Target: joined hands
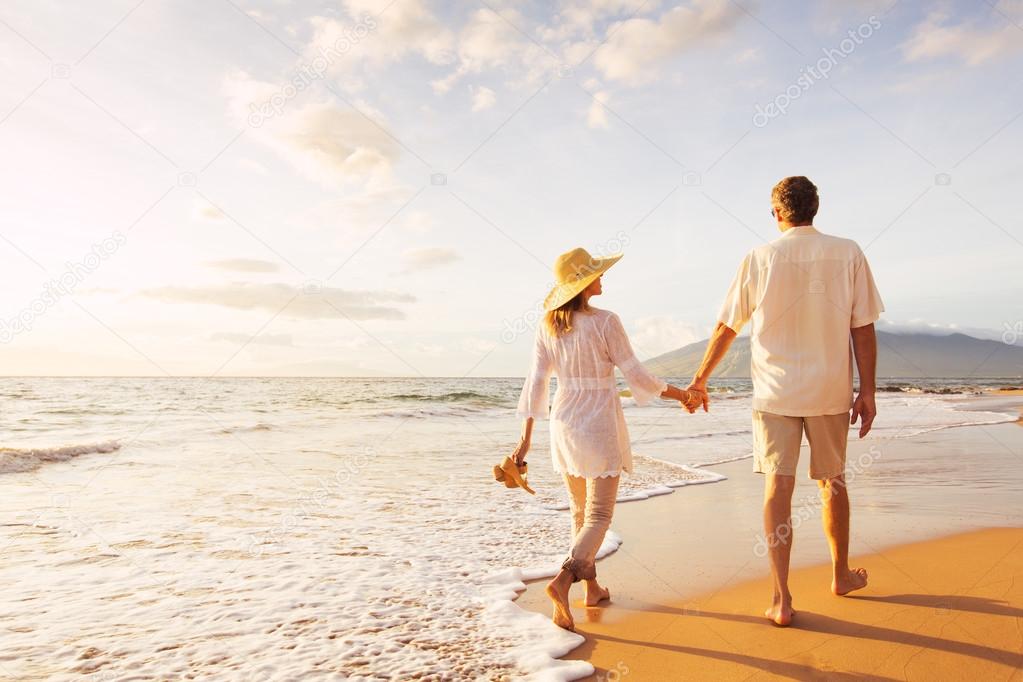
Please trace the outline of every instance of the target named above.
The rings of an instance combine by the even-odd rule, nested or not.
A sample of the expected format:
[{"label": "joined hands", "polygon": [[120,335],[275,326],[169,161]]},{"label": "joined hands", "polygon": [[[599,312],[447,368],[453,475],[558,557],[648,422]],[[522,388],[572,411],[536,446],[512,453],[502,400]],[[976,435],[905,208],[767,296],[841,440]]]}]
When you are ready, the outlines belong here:
[{"label": "joined hands", "polygon": [[684,408],[688,410],[690,414],[695,413],[701,404],[705,412],[709,412],[709,396],[705,385],[693,381],[686,389],[686,398],[682,403]]}]

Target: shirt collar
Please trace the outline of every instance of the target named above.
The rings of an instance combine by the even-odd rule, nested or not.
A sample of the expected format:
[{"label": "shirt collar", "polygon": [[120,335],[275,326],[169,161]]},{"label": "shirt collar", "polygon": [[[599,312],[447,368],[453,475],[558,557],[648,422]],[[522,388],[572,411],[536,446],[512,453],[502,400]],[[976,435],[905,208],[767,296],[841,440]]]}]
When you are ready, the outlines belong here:
[{"label": "shirt collar", "polygon": [[810,235],[820,234],[813,225],[809,226],[802,226],[792,227],[784,231],[783,236],[784,237]]}]

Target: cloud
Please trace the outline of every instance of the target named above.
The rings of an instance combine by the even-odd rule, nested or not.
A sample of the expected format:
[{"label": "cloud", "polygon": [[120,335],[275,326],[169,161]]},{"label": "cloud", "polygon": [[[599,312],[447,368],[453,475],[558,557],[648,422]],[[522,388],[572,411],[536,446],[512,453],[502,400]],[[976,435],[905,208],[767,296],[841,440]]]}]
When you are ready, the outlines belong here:
[{"label": "cloud", "polygon": [[707,337],[708,331],[691,324],[678,320],[669,315],[638,318],[632,326],[634,331],[629,335],[637,355],[645,358],[650,358],[700,340]]},{"label": "cloud", "polygon": [[284,143],[286,151],[294,155],[295,164],[313,179],[322,179],[325,173],[340,180],[364,179],[374,181],[390,175],[393,164],[399,156],[399,145],[379,127],[358,112],[329,105],[312,105],[295,112],[295,116],[287,118],[280,139]]},{"label": "cloud", "polygon": [[557,13],[555,23],[540,28],[539,35],[546,41],[562,42],[577,37],[593,37],[595,25],[609,17],[620,16],[630,17],[654,10],[660,4],[653,0],[572,0],[563,4]]},{"label": "cloud", "polygon": [[405,313],[389,304],[412,303],[416,299],[409,294],[373,291],[350,291],[326,286],[301,288],[282,283],[231,283],[233,284],[192,287],[169,286],[142,290],[141,295],[166,303],[178,303],[215,305],[240,310],[260,311],[292,318],[311,319],[328,319],[346,316],[355,320],[386,319],[404,319]]},{"label": "cloud", "polygon": [[523,17],[516,11],[505,8],[500,15],[488,8],[476,10],[461,32],[459,38],[458,55],[461,62],[474,72],[487,68],[501,67],[510,63],[517,57],[517,52],[524,38],[514,29],[513,25],[523,25]]},{"label": "cloud", "polygon": [[470,91],[472,95],[472,111],[477,112],[491,108],[496,103],[496,96],[493,90],[484,86],[470,86]]},{"label": "cloud", "polygon": [[416,342],[413,346],[414,352],[422,355],[439,356],[445,352],[445,347],[439,344],[435,344],[420,342]]},{"label": "cloud", "polygon": [[663,13],[658,19],[634,18],[607,27],[608,41],[594,56],[594,63],[606,78],[633,84],[638,84],[655,79],[660,64],[687,50],[712,43],[733,30],[745,13],[733,3],[726,0],[693,0],[689,6],[677,6]]},{"label": "cloud", "polygon": [[274,262],[256,259],[238,258],[209,261],[205,262],[207,266],[218,269],[236,272],[261,273],[265,273],[276,272],[280,270],[280,266]]},{"label": "cloud", "polygon": [[250,137],[267,145],[308,178],[333,189],[339,184],[358,182],[375,187],[392,184],[392,169],[400,154],[400,146],[384,115],[366,102],[353,96],[350,103],[325,92],[324,83],[355,93],[364,81],[373,82],[385,67],[414,54],[436,65],[453,62],[453,33],[438,20],[422,0],[396,0],[383,4],[375,0],[345,0],[342,4],[347,15],[313,16],[303,21],[312,27],[312,37],[303,52],[278,77],[263,81],[243,71],[230,72],[222,84],[235,122],[246,127]]},{"label": "cloud", "polygon": [[293,343],[291,334],[260,334],[254,337],[248,334],[240,333],[222,332],[218,332],[210,335],[210,340],[228,342],[233,344],[248,345],[283,346],[292,347]]},{"label": "cloud", "polygon": [[406,273],[425,270],[461,260],[461,256],[453,249],[437,247],[427,247],[407,250],[402,253],[401,259],[404,265]]},{"label": "cloud", "polygon": [[480,354],[485,354],[490,352],[498,345],[494,340],[484,339],[477,337],[466,337],[461,341],[460,346],[462,350],[473,353]]},{"label": "cloud", "polygon": [[895,4],[891,0],[819,0],[807,6],[811,27],[815,32],[832,36],[839,35],[843,37],[849,29],[854,27],[872,14],[883,17]]},{"label": "cloud", "polygon": [[400,156],[400,146],[387,130],[385,117],[363,102],[357,102],[360,112],[329,99],[311,100],[298,94],[289,99],[283,96],[286,83],[277,84],[258,80],[241,71],[227,75],[223,85],[232,115],[240,125],[246,125],[250,136],[266,145],[310,179],[332,188],[339,184],[354,182],[377,186],[390,184],[393,166]]},{"label": "cloud", "polygon": [[431,231],[436,223],[428,212],[412,210],[405,212],[404,218],[400,223],[402,228],[409,231],[419,233],[426,233]]},{"label": "cloud", "polygon": [[197,203],[195,209],[195,215],[202,220],[215,221],[223,221],[226,217],[223,212],[207,202],[203,201]]},{"label": "cloud", "polygon": [[594,129],[600,128],[605,129],[609,127],[607,113],[607,109],[602,105],[606,104],[610,96],[608,92],[604,91],[598,91],[593,94],[593,98],[587,114],[587,124],[589,128]]},{"label": "cloud", "polygon": [[244,157],[237,160],[238,166],[252,172],[262,175],[268,175],[269,173],[265,166],[254,160],[246,157]]},{"label": "cloud", "polygon": [[513,80],[522,83],[534,83],[539,81],[542,75],[556,69],[557,61],[552,55],[518,32],[513,26],[526,26],[526,19],[516,10],[505,7],[500,9],[500,15],[488,8],[475,11],[458,34],[457,45],[458,67],[446,77],[432,81],[431,85],[438,94],[449,92],[459,79],[470,74],[478,74],[487,70],[502,69],[514,76]]},{"label": "cloud", "polygon": [[453,34],[429,10],[421,0],[396,0],[384,4],[377,0],[347,0],[343,3],[351,20],[341,20],[334,17],[316,16],[309,19],[315,33],[306,54],[307,62],[331,48],[345,51],[334,63],[334,72],[350,70],[353,64],[376,67],[399,61],[411,54],[418,54],[433,64],[447,64],[453,60]]},{"label": "cloud", "polygon": [[308,238],[322,240],[332,248],[347,250],[355,249],[384,226],[389,225],[388,230],[398,225],[405,226],[405,221],[411,219],[412,212],[401,211],[398,217],[394,218],[399,209],[415,195],[416,189],[390,185],[385,187],[366,189],[342,196],[340,192],[329,198],[299,210],[288,220],[288,228],[298,234],[309,235]]},{"label": "cloud", "polygon": [[[933,12],[915,28],[912,36],[900,46],[906,61],[912,62],[945,57],[956,58],[973,67],[1019,51],[1023,46],[1017,27],[1000,19],[998,25],[984,28],[973,22],[953,24],[945,12]],[[1011,3],[1001,2],[997,8],[1010,17],[1023,15],[1023,3]]]},{"label": "cloud", "polygon": [[758,48],[751,47],[743,50],[735,54],[730,60],[732,63],[743,64],[762,61],[762,56]]},{"label": "cloud", "polygon": [[956,67],[913,74],[907,77],[890,81],[884,88],[887,92],[903,95],[932,89],[944,82],[954,79],[956,75]]}]

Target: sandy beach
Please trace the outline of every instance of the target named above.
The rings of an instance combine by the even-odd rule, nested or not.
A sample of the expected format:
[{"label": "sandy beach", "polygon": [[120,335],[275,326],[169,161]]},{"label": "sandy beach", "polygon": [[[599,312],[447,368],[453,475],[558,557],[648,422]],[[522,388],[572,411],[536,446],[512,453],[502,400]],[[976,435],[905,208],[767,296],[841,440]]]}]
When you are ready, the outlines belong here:
[{"label": "sandy beach", "polygon": [[[830,565],[812,482],[805,478],[805,452],[793,504],[795,534],[792,583],[797,617],[792,629],[772,628],[761,615],[772,593],[759,533],[762,478],[751,473],[749,460],[715,467],[730,480],[638,503],[620,504],[612,528],[625,539],[620,550],[598,564],[599,575],[612,592],[613,602],[606,608],[584,608],[579,590],[573,601],[578,630],[587,640],[568,657],[590,661],[598,671],[592,679],[684,680],[753,679],[1012,680],[1021,678],[1023,596],[1023,508],[1018,504],[1022,490],[1023,429],[1014,424],[950,429],[901,440],[868,440],[850,444],[851,483],[853,564],[870,570],[871,585],[850,599],[830,595]],[[517,602],[523,607],[547,613],[541,582],[532,584]],[[1004,399],[992,397],[976,401],[989,407]]]},{"label": "sandy beach", "polygon": [[[626,500],[619,506],[600,572],[613,592],[609,609],[576,610],[581,638],[554,627],[537,582],[515,601],[524,577],[550,575],[561,562],[569,529],[563,485],[546,461],[547,443],[538,437],[530,477],[536,497],[497,486],[491,477],[492,457],[508,443],[508,418],[522,382],[519,380],[11,379],[0,390],[7,400],[3,416],[19,447],[0,447],[0,679],[578,679],[591,673],[593,661],[608,681],[628,669],[632,679],[672,680],[657,665],[675,666],[681,651],[658,645],[701,648],[700,656],[687,655],[688,679],[749,676],[767,664],[749,664],[756,639],[730,627],[787,639],[758,658],[789,663],[827,638],[838,639],[819,649],[836,670],[863,670],[839,660],[827,647],[862,646],[872,658],[883,646],[868,637],[837,637],[832,630],[842,623],[914,629],[916,622],[880,621],[905,604],[866,604],[865,611],[850,612],[853,602],[828,597],[826,580],[798,574],[795,607],[809,618],[827,615],[824,631],[775,633],[759,622],[767,592],[759,516],[762,479],[750,473],[747,393],[722,394],[711,414],[681,415],[670,405],[626,409],[637,455],[636,470],[619,491]],[[968,594],[1019,608],[1013,594],[970,591],[977,577],[939,574],[892,553],[893,547],[990,528],[1023,528],[1023,429],[1015,424],[1020,397],[887,393],[879,398],[883,418],[868,440],[852,444],[853,558],[867,566],[876,580],[864,596]],[[829,559],[820,528],[815,487],[803,477],[796,491],[796,570],[820,566]],[[1003,639],[965,624],[987,647],[1011,650]],[[993,566],[998,557],[972,546],[956,553]],[[211,418],[195,418],[191,406],[197,402],[218,406]],[[678,613],[730,614],[735,620],[679,618]],[[991,627],[1016,631],[1012,620],[992,617]],[[707,626],[740,646],[706,638]],[[905,655],[916,654],[923,640],[909,638]],[[948,628],[929,637],[963,638]],[[704,640],[684,629],[698,624]]]}]

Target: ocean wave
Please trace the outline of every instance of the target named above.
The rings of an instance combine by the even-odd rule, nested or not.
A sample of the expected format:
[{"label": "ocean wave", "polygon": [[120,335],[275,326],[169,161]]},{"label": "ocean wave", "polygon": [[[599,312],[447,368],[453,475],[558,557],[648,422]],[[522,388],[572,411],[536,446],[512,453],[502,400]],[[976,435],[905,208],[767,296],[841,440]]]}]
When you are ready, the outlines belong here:
[{"label": "ocean wave", "polygon": [[738,455],[693,465],[696,468],[700,468],[730,463],[752,458],[754,453],[750,452],[749,453]]},{"label": "ocean wave", "polygon": [[[621,481],[616,502],[640,501],[653,497],[672,493],[676,488],[718,482],[728,479],[724,475],[711,471],[634,452],[634,471]],[[563,511],[569,509],[569,500],[558,475],[537,472],[531,480],[537,484],[538,492],[535,498],[544,508],[556,511]]]},{"label": "ocean wave", "polygon": [[750,435],[753,431],[749,428],[740,428],[740,429],[691,433],[687,434],[669,435],[659,434],[653,437],[645,438],[636,438],[631,441],[637,444],[648,444],[677,441],[699,440],[715,438],[723,436],[739,436]]},{"label": "ocean wave", "polygon": [[420,393],[402,393],[391,395],[390,400],[401,402],[457,403],[467,403],[483,405],[504,405],[507,401],[491,394],[480,393],[475,391],[462,390],[434,394]]},{"label": "ocean wave", "polygon": [[24,449],[6,448],[0,448],[0,474],[7,473],[17,473],[37,470],[44,464],[67,461],[82,455],[102,453],[109,453],[119,450],[121,446],[117,441],[110,441],[93,444],[73,445],[50,448]]},{"label": "ocean wave", "polygon": [[1019,415],[1010,413],[988,412],[993,418],[945,424],[923,425],[913,428],[903,426],[887,427],[891,429],[899,429],[894,435],[885,435],[882,430],[878,435],[881,439],[903,439],[940,431],[973,426],[987,426],[1014,422],[1019,419]]},{"label": "ocean wave", "polygon": [[441,406],[433,408],[425,407],[385,410],[373,413],[369,418],[380,419],[406,418],[419,419],[461,417],[480,414],[486,410],[482,407],[475,407],[468,405],[458,406]]},{"label": "ocean wave", "polygon": [[954,384],[950,385],[921,383],[887,383],[877,387],[877,392],[884,393],[900,393],[934,395],[975,395],[985,393],[988,387],[971,384]]},{"label": "ocean wave", "polygon": [[227,435],[228,434],[243,432],[248,432],[269,431],[273,429],[271,425],[260,422],[253,425],[224,427],[218,430],[218,433]]}]

